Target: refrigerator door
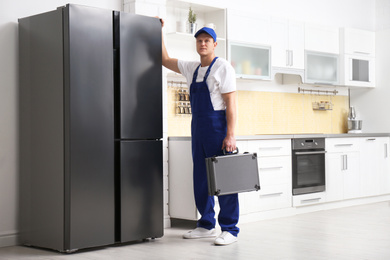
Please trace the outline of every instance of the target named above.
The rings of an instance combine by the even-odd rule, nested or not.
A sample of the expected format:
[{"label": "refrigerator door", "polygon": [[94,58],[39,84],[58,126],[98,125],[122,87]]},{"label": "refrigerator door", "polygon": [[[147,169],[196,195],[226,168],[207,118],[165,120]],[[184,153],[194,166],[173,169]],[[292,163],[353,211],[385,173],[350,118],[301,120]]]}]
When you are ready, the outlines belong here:
[{"label": "refrigerator door", "polygon": [[163,182],[162,149],[162,141],[120,141],[121,159],[120,182],[121,190],[120,194],[121,210],[120,242],[125,242],[154,237],[154,238],[163,236]]},{"label": "refrigerator door", "polygon": [[73,5],[68,5],[64,10],[65,60],[65,197],[65,248],[69,250],[111,244],[115,243],[115,196],[114,187],[115,183],[114,166],[114,131],[113,104],[114,100],[113,87],[113,32],[112,11],[102,9]]},{"label": "refrigerator door", "polygon": [[119,17],[120,23],[120,87],[119,91],[120,109],[120,139],[158,139],[162,138],[162,80],[161,27],[160,19],[121,12]]}]

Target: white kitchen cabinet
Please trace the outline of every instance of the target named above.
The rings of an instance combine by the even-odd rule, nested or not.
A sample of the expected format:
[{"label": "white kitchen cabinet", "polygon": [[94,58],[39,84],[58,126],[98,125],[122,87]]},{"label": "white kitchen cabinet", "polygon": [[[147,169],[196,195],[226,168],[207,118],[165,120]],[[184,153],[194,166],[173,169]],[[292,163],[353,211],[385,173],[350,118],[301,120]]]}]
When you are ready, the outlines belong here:
[{"label": "white kitchen cabinet", "polygon": [[339,28],[337,27],[328,26],[306,23],[305,26],[305,50],[313,51],[326,53],[339,54]]},{"label": "white kitchen cabinet", "polygon": [[168,176],[169,180],[169,214],[171,218],[175,218],[191,220],[197,220],[199,215],[195,205],[193,189],[193,167],[191,149],[191,141],[189,137],[188,140],[169,140],[168,148],[169,158],[168,162],[169,172]]},{"label": "white kitchen cabinet", "polygon": [[304,69],[304,23],[302,22],[290,20],[279,18],[272,18],[271,29],[272,63],[271,61],[272,67],[288,69]]},{"label": "white kitchen cabinet", "polygon": [[[191,145],[191,137],[186,138],[174,138],[169,141],[168,148],[169,158],[168,162],[169,172],[168,176],[169,178],[169,214],[171,218],[174,218],[190,220],[198,220],[200,216],[195,204],[193,188],[193,167]],[[237,140],[236,145],[239,149],[240,153],[247,151],[247,141]],[[215,211],[218,212],[219,210],[218,200],[216,198]]]},{"label": "white kitchen cabinet", "polygon": [[361,159],[360,163],[361,171],[361,182],[362,196],[371,196],[380,195],[384,194],[389,193],[389,186],[390,186],[388,182],[389,178],[389,137],[368,137],[366,138],[361,138]]},{"label": "white kitchen cabinet", "polygon": [[340,65],[341,85],[356,87],[375,87],[375,32],[368,31],[349,28],[340,28]]},{"label": "white kitchen cabinet", "polygon": [[292,188],[291,171],[291,139],[283,139],[281,140],[256,140],[248,141],[248,151],[251,153],[257,153],[258,159],[260,185],[261,187],[258,192],[240,193],[240,203],[242,202],[240,209],[242,214],[245,214],[264,211],[291,207]]},{"label": "white kitchen cabinet", "polygon": [[361,187],[359,165],[360,138],[326,138],[326,148],[327,152],[326,157],[326,198],[327,202],[335,201],[339,200],[357,198],[361,195]]},{"label": "white kitchen cabinet", "polygon": [[390,150],[388,149],[390,149],[389,144],[390,146],[390,138],[388,137],[384,137],[383,139],[382,137],[383,145],[384,155],[381,159],[381,160],[383,163],[383,169],[382,167],[383,173],[383,181],[381,187],[382,185],[382,193],[385,194],[390,194],[390,153],[389,155]]},{"label": "white kitchen cabinet", "polygon": [[305,51],[305,77],[304,82],[307,83],[325,85],[337,85],[339,82],[339,55],[327,53],[309,51]]},{"label": "white kitchen cabinet", "polygon": [[340,28],[340,52],[344,54],[357,54],[370,56],[375,58],[375,32],[371,31],[357,29],[351,28]]},{"label": "white kitchen cabinet", "polygon": [[266,46],[237,42],[229,41],[228,48],[228,52],[229,60],[231,64],[235,70],[237,78],[260,79],[269,80],[271,76],[270,53],[270,47]]},{"label": "white kitchen cabinet", "polygon": [[229,9],[227,13],[227,19],[228,23],[227,25],[228,39],[234,41],[250,43],[255,44],[266,45],[270,45],[270,39],[271,17],[267,15],[263,14],[254,13],[246,11],[241,11]]}]

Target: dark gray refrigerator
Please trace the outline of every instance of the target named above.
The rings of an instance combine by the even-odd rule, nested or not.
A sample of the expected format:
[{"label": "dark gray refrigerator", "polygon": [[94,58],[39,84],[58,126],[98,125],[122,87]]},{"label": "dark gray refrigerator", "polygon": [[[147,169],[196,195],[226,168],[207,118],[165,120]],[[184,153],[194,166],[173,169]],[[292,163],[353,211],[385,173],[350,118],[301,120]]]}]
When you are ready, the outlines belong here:
[{"label": "dark gray refrigerator", "polygon": [[161,55],[161,25],[159,19],[90,7],[69,4],[54,11],[19,19],[19,45],[20,89],[19,93],[20,115],[20,207],[21,243],[66,252],[72,252],[79,249],[107,245],[163,236],[163,184],[162,161],[162,78]]}]

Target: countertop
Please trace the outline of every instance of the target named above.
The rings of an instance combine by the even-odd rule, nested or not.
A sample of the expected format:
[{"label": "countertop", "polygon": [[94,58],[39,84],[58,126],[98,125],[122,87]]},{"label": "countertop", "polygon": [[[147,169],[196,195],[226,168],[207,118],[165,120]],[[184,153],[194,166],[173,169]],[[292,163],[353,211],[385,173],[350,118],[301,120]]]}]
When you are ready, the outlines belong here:
[{"label": "countertop", "polygon": [[[362,137],[389,137],[390,133],[354,133],[332,134],[321,134],[317,133],[313,134],[306,133],[304,134],[268,134],[254,135],[240,136],[236,136],[236,140],[263,140],[282,139],[305,138],[339,138]],[[190,141],[192,137],[186,136],[172,136],[167,138],[170,141]]]}]

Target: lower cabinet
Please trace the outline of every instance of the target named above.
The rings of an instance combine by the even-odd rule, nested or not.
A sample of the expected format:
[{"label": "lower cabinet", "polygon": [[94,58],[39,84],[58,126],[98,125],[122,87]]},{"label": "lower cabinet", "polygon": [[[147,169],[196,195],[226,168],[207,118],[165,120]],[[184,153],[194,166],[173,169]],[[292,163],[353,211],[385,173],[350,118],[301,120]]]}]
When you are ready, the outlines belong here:
[{"label": "lower cabinet", "polygon": [[242,193],[239,195],[240,201],[240,210],[241,214],[246,214],[263,211],[285,208],[291,207],[292,202],[291,181],[291,139],[281,139],[279,140],[259,140],[247,141],[247,151],[251,153],[257,153],[258,159],[260,186],[261,186],[260,190],[256,192]]},{"label": "lower cabinet", "polygon": [[390,193],[390,178],[389,137],[362,137],[358,138],[326,138],[326,148],[327,152],[326,159],[326,190],[327,202],[349,199],[382,195]]},{"label": "lower cabinet", "polygon": [[370,137],[366,138],[361,138],[361,165],[360,163],[361,171],[361,182],[362,196],[373,196],[390,193],[390,180],[389,165],[390,161],[389,156],[389,137]]},{"label": "lower cabinet", "polygon": [[[390,166],[389,149],[390,137],[352,137],[336,138],[326,138],[326,192],[321,192],[292,196],[291,139],[257,140],[238,140],[237,145],[240,153],[246,152],[257,153],[261,190],[239,194],[240,206],[240,216],[260,212],[306,206],[312,206],[327,202],[333,202],[372,196],[390,194]],[[196,220],[200,217],[195,205],[193,191],[191,144],[190,138],[170,138],[169,143],[169,214],[173,218]],[[219,206],[216,198],[216,213]]]},{"label": "lower cabinet", "polygon": [[[264,211],[291,207],[292,203],[291,180],[291,139],[283,139],[281,140],[238,140],[237,145],[240,153],[246,152],[257,153],[259,169],[259,176],[261,189],[257,191],[242,193],[239,194],[240,210],[241,215]],[[196,209],[193,192],[192,164],[191,147],[191,140],[176,139],[172,138],[169,142],[168,150],[169,152],[169,213],[171,218],[175,218],[191,220],[196,220],[200,217]],[[218,211],[218,201],[216,198],[216,211]]]},{"label": "lower cabinet", "polygon": [[359,166],[359,152],[346,152],[344,153],[330,153],[326,155],[326,187],[327,201],[333,201],[345,199],[355,198],[360,196],[360,174],[358,164]]},{"label": "lower cabinet", "polygon": [[359,165],[360,161],[360,138],[326,138],[326,148],[327,152],[326,157],[326,190],[327,202],[347,199],[356,198],[361,196],[361,186]]}]

